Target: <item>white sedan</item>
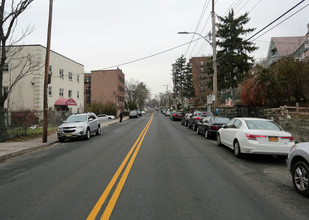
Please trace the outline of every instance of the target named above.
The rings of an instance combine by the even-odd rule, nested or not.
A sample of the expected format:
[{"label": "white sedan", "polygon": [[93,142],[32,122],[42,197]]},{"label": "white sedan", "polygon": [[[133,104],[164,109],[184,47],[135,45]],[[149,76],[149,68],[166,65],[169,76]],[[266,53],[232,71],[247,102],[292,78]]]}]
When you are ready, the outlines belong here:
[{"label": "white sedan", "polygon": [[114,115],[100,114],[96,116],[100,119],[106,119],[110,120],[115,119],[115,116]]},{"label": "white sedan", "polygon": [[265,154],[282,156],[286,157],[288,155],[289,151],[294,144],[294,139],[290,133],[283,130],[281,127],[271,120],[259,118],[233,118],[230,122],[225,125],[218,131],[217,136],[217,143],[219,146],[224,145],[234,150],[235,157],[240,157],[243,153],[250,154]]}]

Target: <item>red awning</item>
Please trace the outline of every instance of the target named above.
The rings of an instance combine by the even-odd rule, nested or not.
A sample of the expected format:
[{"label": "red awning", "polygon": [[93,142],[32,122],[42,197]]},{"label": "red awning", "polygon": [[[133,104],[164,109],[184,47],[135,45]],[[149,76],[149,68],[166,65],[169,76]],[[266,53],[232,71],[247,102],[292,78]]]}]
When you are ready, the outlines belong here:
[{"label": "red awning", "polygon": [[70,99],[61,98],[57,100],[56,101],[54,105],[58,105],[56,106],[63,105],[75,105],[75,106],[77,105],[75,101],[75,100],[70,98]]}]

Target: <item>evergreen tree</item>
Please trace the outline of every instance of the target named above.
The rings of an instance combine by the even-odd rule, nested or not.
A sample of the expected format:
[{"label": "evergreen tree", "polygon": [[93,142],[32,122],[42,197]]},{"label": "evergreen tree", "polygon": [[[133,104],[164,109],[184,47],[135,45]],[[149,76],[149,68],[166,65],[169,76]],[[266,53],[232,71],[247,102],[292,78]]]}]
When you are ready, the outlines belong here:
[{"label": "evergreen tree", "polygon": [[184,99],[187,98],[191,98],[195,96],[194,85],[193,87],[192,76],[192,69],[189,64],[186,64],[186,59],[183,54],[181,57],[176,60],[176,63],[172,64],[173,68],[173,72],[174,90],[174,94],[175,96],[180,98],[182,106],[184,105]]},{"label": "evergreen tree", "polygon": [[243,38],[255,29],[251,29],[253,28],[245,29],[244,27],[250,19],[248,17],[248,12],[236,18],[232,9],[226,17],[218,16],[220,22],[217,25],[218,29],[217,34],[218,41],[217,42],[219,49],[217,53],[218,67],[218,89],[236,88],[249,74],[248,73],[254,62],[253,57],[247,55],[257,49],[253,43]]}]

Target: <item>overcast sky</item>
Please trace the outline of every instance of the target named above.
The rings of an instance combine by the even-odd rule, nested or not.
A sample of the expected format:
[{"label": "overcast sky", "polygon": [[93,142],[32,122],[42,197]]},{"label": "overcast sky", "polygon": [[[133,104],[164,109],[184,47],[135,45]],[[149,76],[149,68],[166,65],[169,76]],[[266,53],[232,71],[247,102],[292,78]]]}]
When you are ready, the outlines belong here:
[{"label": "overcast sky", "polygon": [[[192,39],[193,35],[177,35],[178,31],[188,31],[197,32],[204,35],[211,31],[211,0],[110,0],[54,0],[51,49],[84,65],[86,72],[117,66],[124,72],[126,80],[137,80],[145,83],[153,95],[166,91],[166,85],[172,86],[171,73],[171,66],[183,53],[187,59],[198,56],[212,56],[212,49],[205,40],[201,39],[196,43],[189,44],[179,47]],[[250,21],[246,27],[257,29],[249,37],[297,4],[300,0],[216,0],[215,11],[217,15],[224,16],[232,5],[237,16],[249,11]],[[253,55],[257,60],[266,57],[271,37],[288,36],[304,36],[307,32],[307,25],[309,21],[309,13],[308,0],[306,0],[282,19],[275,23],[272,27],[287,18],[287,20],[259,38],[255,42],[259,49]],[[22,29],[29,25],[35,26],[34,32],[23,41],[24,44],[39,44],[46,46],[49,0],[35,0],[30,6],[20,17],[18,23],[18,28]],[[125,65],[121,64],[147,57],[176,47],[177,48],[153,57]],[[297,14],[289,18],[293,13]],[[297,13],[303,7],[306,7]]]}]

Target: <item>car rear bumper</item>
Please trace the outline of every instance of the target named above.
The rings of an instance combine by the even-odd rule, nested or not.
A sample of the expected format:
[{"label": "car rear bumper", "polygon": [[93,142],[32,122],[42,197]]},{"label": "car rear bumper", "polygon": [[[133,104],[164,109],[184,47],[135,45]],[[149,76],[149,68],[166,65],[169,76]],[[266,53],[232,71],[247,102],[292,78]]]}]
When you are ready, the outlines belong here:
[{"label": "car rear bumper", "polygon": [[288,155],[291,148],[294,144],[292,141],[291,143],[283,145],[277,145],[269,146],[271,145],[254,144],[250,143],[252,144],[241,145],[241,151],[242,153],[253,154],[259,154],[278,155]]}]

